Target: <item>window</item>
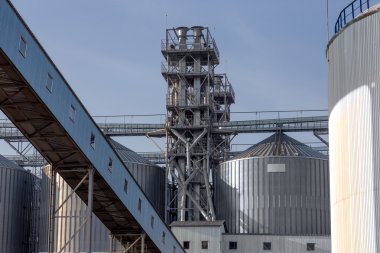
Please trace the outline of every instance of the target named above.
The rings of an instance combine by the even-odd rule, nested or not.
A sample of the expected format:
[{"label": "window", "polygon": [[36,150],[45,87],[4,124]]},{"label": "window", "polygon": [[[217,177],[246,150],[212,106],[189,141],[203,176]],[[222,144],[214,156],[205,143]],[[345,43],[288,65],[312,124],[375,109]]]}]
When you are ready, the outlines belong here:
[{"label": "window", "polygon": [[138,202],[138,211],[142,212],[141,211],[142,205],[142,201],[139,197]]},{"label": "window", "polygon": [[165,232],[162,232],[162,243],[165,244],[165,239],[166,235]]},{"label": "window", "polygon": [[124,185],[124,191],[127,195],[128,193],[128,182],[125,178]]},{"label": "window", "polygon": [[109,157],[108,164],[108,170],[111,174],[112,172],[113,162],[111,157]]},{"label": "window", "polygon": [[177,247],[173,246],[173,253],[176,253],[176,248]]},{"label": "window", "polygon": [[151,224],[150,222],[151,228],[154,228],[154,218],[155,217],[151,216]]},{"label": "window", "polygon": [[229,249],[233,249],[236,250],[237,248],[237,242],[235,241],[230,241],[229,244]]},{"label": "window", "polygon": [[201,249],[208,249],[208,241],[201,241]]},{"label": "window", "polygon": [[46,87],[49,92],[52,93],[53,85],[53,80],[52,76],[48,73],[46,83]]},{"label": "window", "polygon": [[19,51],[24,58],[26,57],[27,47],[27,43],[24,37],[20,36],[19,49]]},{"label": "window", "polygon": [[71,105],[69,109],[69,116],[70,120],[74,122],[76,113],[76,109],[71,103]]},{"label": "window", "polygon": [[307,243],[307,251],[315,251],[315,243]]},{"label": "window", "polygon": [[271,242],[264,242],[263,245],[263,250],[271,250]]},{"label": "window", "polygon": [[92,133],[91,132],[90,143],[91,146],[94,150],[95,148],[95,135]]},{"label": "window", "polygon": [[188,241],[183,241],[183,248],[186,249],[190,249],[190,242]]}]

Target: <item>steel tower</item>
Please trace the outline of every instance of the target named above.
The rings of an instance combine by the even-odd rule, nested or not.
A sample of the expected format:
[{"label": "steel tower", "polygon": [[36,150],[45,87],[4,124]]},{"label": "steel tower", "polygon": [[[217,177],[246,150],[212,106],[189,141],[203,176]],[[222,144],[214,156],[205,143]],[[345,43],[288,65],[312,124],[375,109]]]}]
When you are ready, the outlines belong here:
[{"label": "steel tower", "polygon": [[230,106],[234,101],[234,91],[225,74],[215,74],[215,68],[219,63],[219,52],[215,42],[210,33],[209,29],[199,26],[195,26],[191,28],[181,27],[166,30],[166,39],[162,41],[161,50],[166,61],[162,66],[162,74],[167,83],[167,113],[166,124],[167,146],[167,169],[172,181],[167,200],[167,207],[168,221],[176,219],[180,221],[203,220],[215,220],[215,213],[212,198],[213,193],[212,180],[212,172],[218,163],[224,159],[226,151],[229,151],[231,132],[214,131],[213,123],[230,121]]}]

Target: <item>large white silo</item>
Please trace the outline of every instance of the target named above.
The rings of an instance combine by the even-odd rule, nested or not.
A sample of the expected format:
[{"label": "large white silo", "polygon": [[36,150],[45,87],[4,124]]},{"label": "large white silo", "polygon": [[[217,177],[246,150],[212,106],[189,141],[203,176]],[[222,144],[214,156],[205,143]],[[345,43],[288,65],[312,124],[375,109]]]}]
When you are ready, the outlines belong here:
[{"label": "large white silo", "polygon": [[[328,44],[327,51],[329,77],[329,119],[331,195],[332,245],[332,253],[367,253],[380,252],[380,150],[380,6],[374,6],[360,14],[346,24],[346,17],[340,16],[336,27],[337,33]],[[368,6],[361,6],[362,10]],[[368,0],[362,2],[367,4]]]}]

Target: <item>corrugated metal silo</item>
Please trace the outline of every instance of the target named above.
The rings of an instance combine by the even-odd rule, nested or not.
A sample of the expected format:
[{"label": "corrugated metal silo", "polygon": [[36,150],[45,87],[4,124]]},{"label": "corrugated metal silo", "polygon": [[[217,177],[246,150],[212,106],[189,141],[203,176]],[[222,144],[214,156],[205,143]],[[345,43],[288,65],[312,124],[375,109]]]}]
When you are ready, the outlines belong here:
[{"label": "corrugated metal silo", "polygon": [[[164,169],[151,163],[147,160],[114,140],[109,140],[146,195],[159,212],[163,216],[164,206],[165,181],[164,179],[165,173]],[[64,246],[64,252],[81,252],[85,250],[85,245],[86,233],[85,228],[81,230],[65,248],[64,245],[69,240],[73,232],[77,229],[84,220],[83,216],[86,212],[87,205],[75,194],[73,195],[62,207],[59,211],[58,216],[71,218],[66,218],[58,219],[56,235],[56,249],[59,250]],[[92,249],[95,252],[108,252],[110,248],[110,235],[109,231],[100,221],[96,216],[93,216]],[[47,249],[49,206],[49,199],[47,193],[42,204],[45,208],[41,208],[40,244],[39,251],[46,251]],[[65,200],[72,190],[64,180],[57,174],[57,207]],[[50,188],[49,177],[49,168],[47,167],[43,176],[42,184],[43,192],[48,193]],[[116,243],[114,246],[115,249],[121,249],[120,243]]]},{"label": "corrugated metal silo", "polygon": [[[380,252],[380,193],[379,189],[380,181],[380,6],[375,6],[353,20],[330,40],[327,50],[329,77],[329,139],[331,178],[332,251],[332,252],[357,253],[365,252],[367,253]],[[367,4],[368,0],[362,2]]]},{"label": "corrugated metal silo", "polygon": [[28,253],[30,224],[31,217],[32,191],[33,175],[22,168],[7,160],[7,159],[0,155],[0,252],[9,252]]},{"label": "corrugated metal silo", "polygon": [[165,169],[154,164],[138,154],[115,141],[111,140],[112,145],[124,162],[135,179],[159,214],[162,218],[164,217],[165,205]]},{"label": "corrugated metal silo", "polygon": [[326,156],[284,134],[278,133],[257,144],[230,160],[220,164],[215,177],[215,187],[214,191],[217,219],[225,219],[228,233],[268,234],[277,235],[328,235],[330,231],[329,188],[329,179],[328,160]]}]

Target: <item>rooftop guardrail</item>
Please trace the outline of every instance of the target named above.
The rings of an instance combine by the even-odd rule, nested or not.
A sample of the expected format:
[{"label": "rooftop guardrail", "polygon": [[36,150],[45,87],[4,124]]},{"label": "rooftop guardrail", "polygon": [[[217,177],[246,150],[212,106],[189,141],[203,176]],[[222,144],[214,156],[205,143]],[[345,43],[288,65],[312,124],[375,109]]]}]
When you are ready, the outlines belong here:
[{"label": "rooftop guardrail", "polygon": [[374,2],[377,2],[374,0],[373,1],[367,0],[355,0],[352,2],[343,9],[340,13],[335,24],[335,33],[338,33],[341,29],[345,27],[347,23],[348,23],[354,19],[362,13],[368,10]]}]

